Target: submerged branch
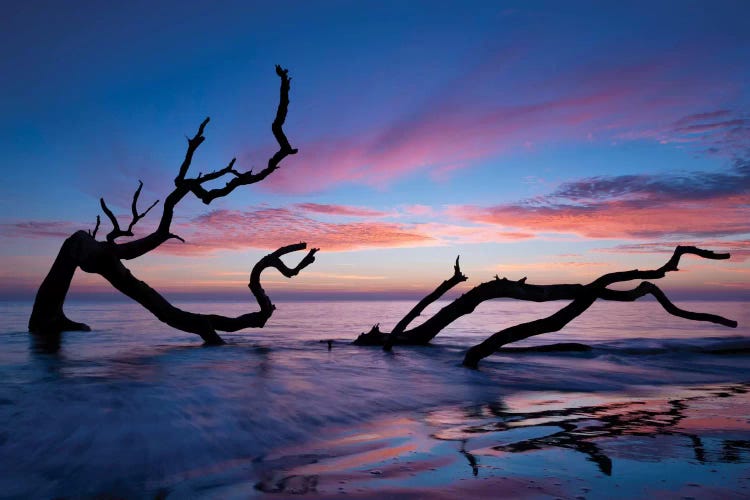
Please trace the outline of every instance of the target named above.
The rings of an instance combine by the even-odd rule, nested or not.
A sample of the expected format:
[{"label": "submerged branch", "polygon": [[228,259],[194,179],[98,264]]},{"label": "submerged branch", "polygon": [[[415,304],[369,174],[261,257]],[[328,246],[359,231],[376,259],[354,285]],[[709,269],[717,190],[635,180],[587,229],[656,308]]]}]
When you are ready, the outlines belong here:
[{"label": "submerged branch", "polygon": [[403,317],[390,333],[381,331],[376,324],[369,332],[360,334],[353,344],[360,345],[381,345],[387,350],[394,345],[426,345],[447,326],[463,316],[472,313],[478,305],[488,300],[502,298],[536,302],[567,300],[572,302],[548,317],[503,329],[469,350],[465,356],[464,365],[475,368],[481,359],[490,355],[503,346],[529,337],[559,330],[585,311],[598,299],[613,301],[630,302],[646,295],[652,295],[669,314],[691,320],[710,322],[729,327],[737,327],[737,322],[718,315],[688,311],[675,306],[662,290],[652,283],[644,281],[633,289],[623,291],[606,288],[611,284],[639,279],[657,279],[672,271],[677,271],[680,259],[683,255],[690,254],[713,260],[729,259],[729,254],[710,251],[691,246],[678,246],[669,260],[662,267],[652,270],[636,270],[608,273],[587,284],[566,284],[538,285],[528,284],[525,277],[515,281],[495,276],[495,279],[479,284],[445,306],[421,324],[407,330],[407,326],[431,304],[451,288],[467,278],[460,272],[457,258],[453,276],[439,285],[436,289],[421,300],[407,315]]},{"label": "submerged branch", "polygon": [[691,254],[704,258],[715,260],[721,260],[730,258],[729,253],[719,253],[690,246],[677,246],[673,255],[662,267],[654,270],[635,270],[605,274],[584,287],[575,299],[561,310],[546,318],[513,326],[497,332],[481,343],[470,348],[466,353],[463,364],[468,367],[476,368],[479,361],[495,352],[504,345],[537,335],[560,330],[571,321],[587,310],[597,299],[616,301],[631,302],[649,294],[656,298],[665,310],[672,315],[695,321],[705,321],[733,328],[737,326],[737,322],[718,315],[688,311],[678,307],[671,302],[663,291],[654,284],[646,281],[642,282],[634,289],[622,291],[607,289],[607,285],[638,279],[656,279],[664,277],[667,272],[678,271],[677,266],[682,255]]},{"label": "submerged branch", "polygon": [[467,280],[467,277],[461,272],[459,262],[460,256],[457,256],[454,267],[454,274],[448,279],[444,281],[432,292],[425,297],[399,321],[391,332],[387,337],[383,346],[384,350],[391,350],[393,343],[404,331],[407,326],[424,311],[425,308],[445,294],[448,291],[458,284]]}]

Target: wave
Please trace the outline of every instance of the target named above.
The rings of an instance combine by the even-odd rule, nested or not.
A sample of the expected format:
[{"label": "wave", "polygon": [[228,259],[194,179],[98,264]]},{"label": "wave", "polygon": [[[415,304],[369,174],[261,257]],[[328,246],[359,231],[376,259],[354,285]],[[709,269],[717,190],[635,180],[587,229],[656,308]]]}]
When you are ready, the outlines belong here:
[{"label": "wave", "polygon": [[736,355],[750,355],[750,339],[743,337],[717,338],[710,337],[709,338],[677,339],[649,339],[641,338],[602,343],[563,342],[517,347],[512,346],[499,349],[498,354],[542,354],[579,353],[625,355],[654,355],[678,353],[683,354]]}]

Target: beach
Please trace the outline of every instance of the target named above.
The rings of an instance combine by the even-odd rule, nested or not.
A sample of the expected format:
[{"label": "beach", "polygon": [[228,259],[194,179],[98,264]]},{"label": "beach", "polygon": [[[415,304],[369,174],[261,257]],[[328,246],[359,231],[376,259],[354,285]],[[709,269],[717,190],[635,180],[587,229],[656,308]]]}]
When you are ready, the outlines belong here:
[{"label": "beach", "polygon": [[[581,352],[551,349],[499,353],[485,360],[477,371],[461,367],[462,354],[469,346],[505,326],[546,314],[562,304],[488,303],[442,332],[429,347],[396,347],[393,352],[349,345],[356,335],[378,322],[389,329],[412,304],[404,301],[318,302],[281,302],[266,328],[227,335],[228,346],[202,347],[199,338],[167,328],[132,303],[73,301],[65,308],[71,318],[91,324],[93,331],[66,333],[57,352],[42,350],[24,329],[31,304],[4,302],[0,355],[0,495],[4,498],[300,498],[747,498],[750,479],[750,399],[748,310],[742,302],[693,302],[690,309],[722,314],[741,323],[735,330],[678,319],[663,313],[655,302],[598,305],[562,331],[526,340],[525,347],[576,342],[591,347]],[[183,305],[202,312],[241,313],[248,305],[240,302],[195,302]]]}]

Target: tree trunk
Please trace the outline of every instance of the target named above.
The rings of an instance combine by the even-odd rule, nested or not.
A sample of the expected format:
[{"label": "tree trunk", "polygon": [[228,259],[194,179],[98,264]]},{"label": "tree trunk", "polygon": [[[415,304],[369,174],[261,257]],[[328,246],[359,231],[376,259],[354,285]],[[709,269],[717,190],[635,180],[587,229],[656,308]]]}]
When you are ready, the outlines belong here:
[{"label": "tree trunk", "polygon": [[73,276],[78,266],[85,272],[100,274],[116,289],[140,304],[161,321],[179,330],[199,335],[207,344],[224,344],[216,330],[231,332],[246,328],[262,328],[276,308],[261,286],[260,279],[262,271],[268,267],[274,267],[287,277],[295,276],[300,270],[313,262],[316,249],[311,249],[296,268],[289,268],[278,258],[288,253],[306,248],[305,242],[283,247],[264,257],[255,265],[251,273],[249,286],[260,307],[260,311],[244,314],[237,317],[230,317],[214,314],[199,314],[177,308],[146,283],[136,278],[122,263],[118,257],[115,243],[97,241],[85,231],[78,231],[64,242],[56,260],[38,291],[29,323],[29,331],[36,334],[54,336],[63,331],[79,330],[90,331],[87,325],[71,321],[64,315],[62,307]]},{"label": "tree trunk", "polygon": [[86,231],[78,231],[65,240],[54,262],[47,275],[38,289],[28,327],[30,332],[42,335],[53,335],[65,331],[90,331],[90,327],[83,323],[74,322],[66,317],[63,310],[63,305],[74,274],[82,259],[86,259],[87,252],[91,251],[91,243],[97,243]]}]

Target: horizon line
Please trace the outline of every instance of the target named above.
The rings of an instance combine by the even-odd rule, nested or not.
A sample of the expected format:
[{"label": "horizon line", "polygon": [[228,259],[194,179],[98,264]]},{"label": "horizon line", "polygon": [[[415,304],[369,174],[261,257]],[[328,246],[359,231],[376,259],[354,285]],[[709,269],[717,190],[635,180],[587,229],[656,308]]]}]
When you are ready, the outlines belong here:
[{"label": "horizon line", "polygon": [[[277,292],[273,294],[272,301],[285,302],[336,302],[359,301],[419,301],[431,291],[426,289],[424,292],[406,291],[381,292],[365,291],[354,292],[350,291],[337,291],[315,292],[307,291],[285,292]],[[673,300],[702,301],[741,302],[750,301],[750,289],[715,290],[675,289],[667,293]],[[255,303],[254,297],[246,293],[234,292],[204,292],[166,291],[160,293],[169,301],[244,302]],[[136,301],[114,290],[88,292],[78,291],[67,294],[66,301],[126,303]],[[0,302],[28,302],[33,305],[36,291],[25,291],[13,293],[0,291]],[[451,301],[457,298],[449,296],[438,299],[439,302]],[[654,301],[653,297],[647,296],[638,300]],[[512,298],[497,298],[492,300],[506,300],[518,301]]]}]

